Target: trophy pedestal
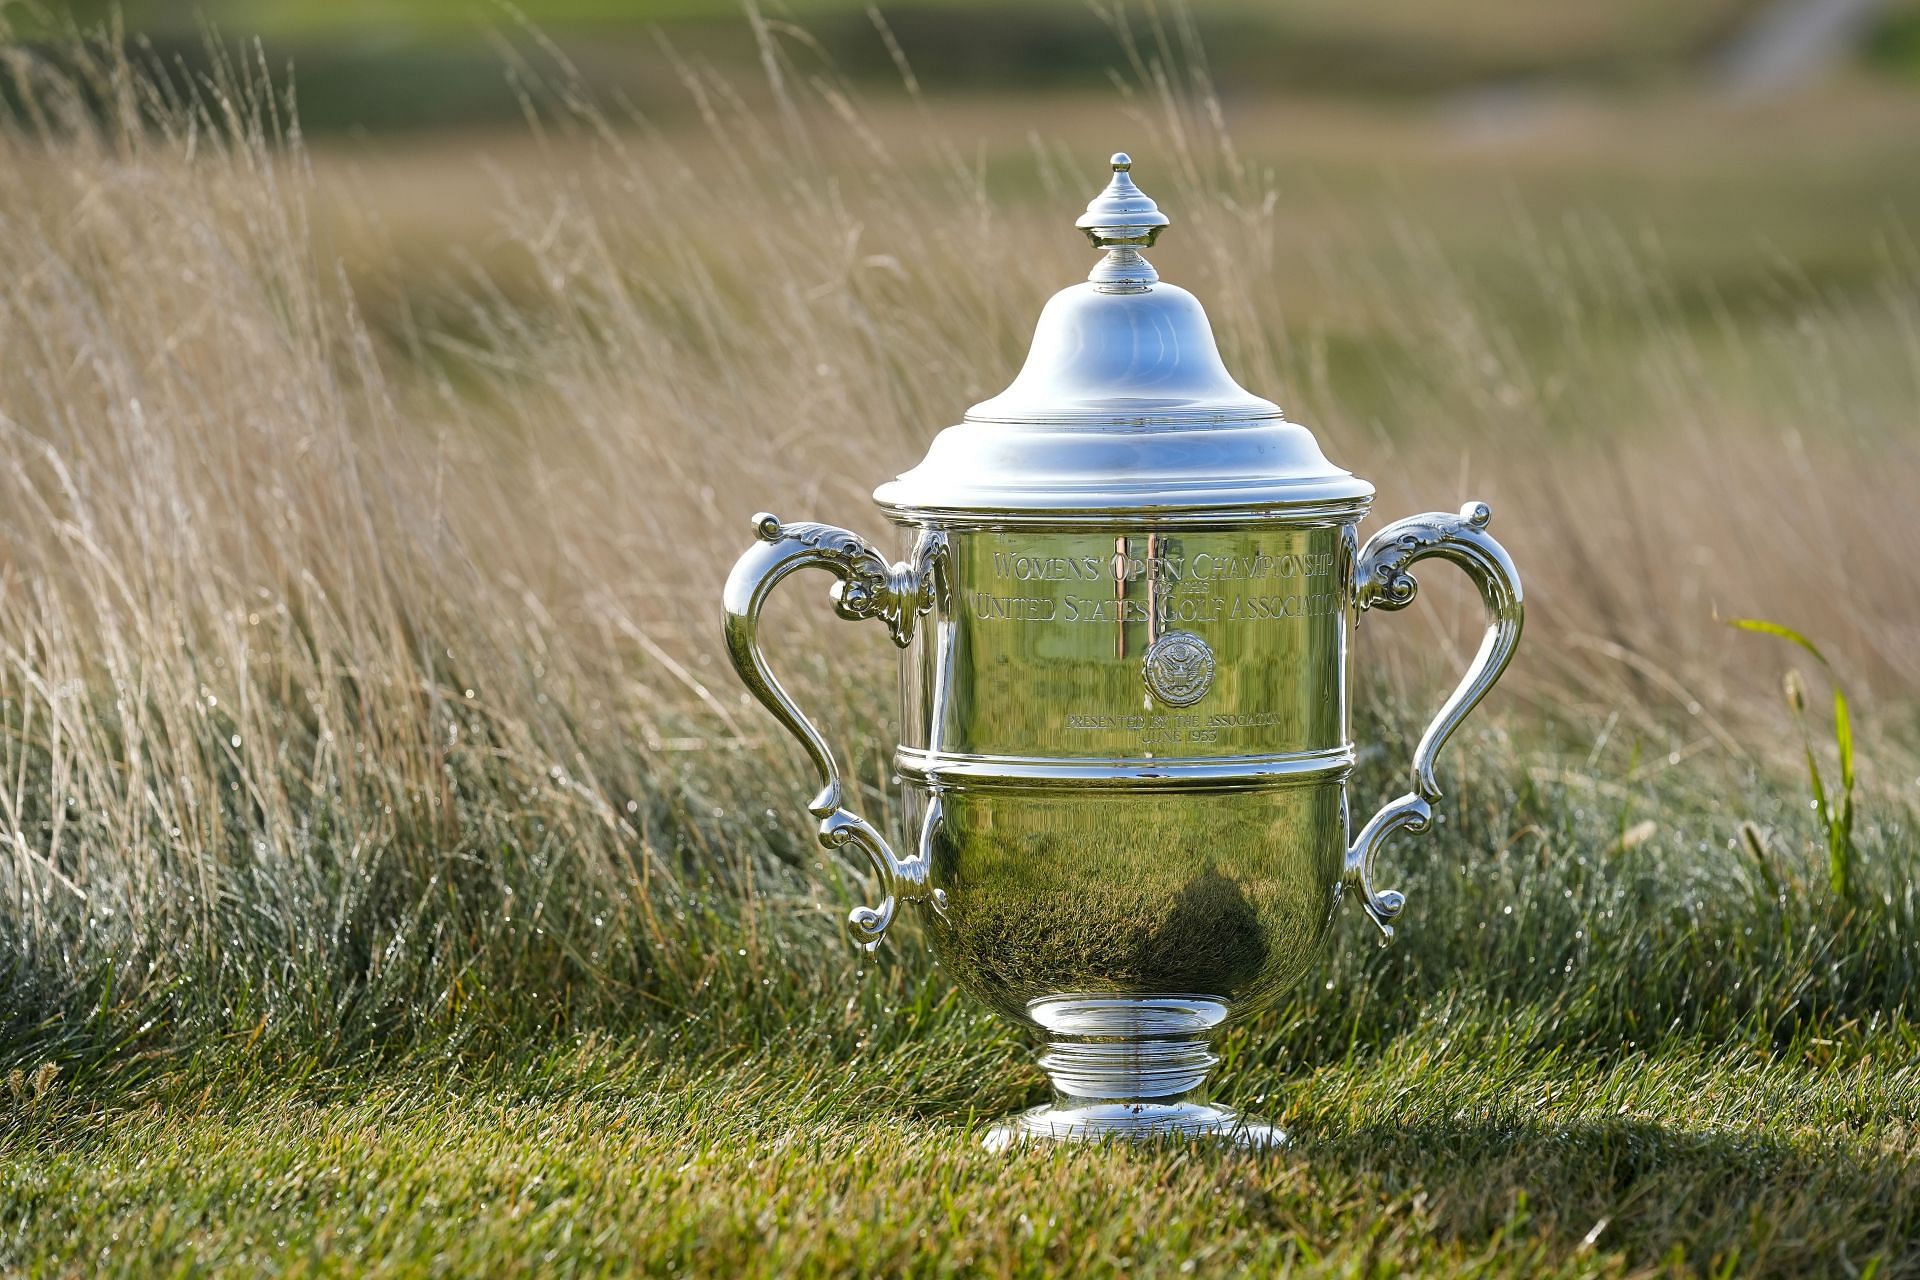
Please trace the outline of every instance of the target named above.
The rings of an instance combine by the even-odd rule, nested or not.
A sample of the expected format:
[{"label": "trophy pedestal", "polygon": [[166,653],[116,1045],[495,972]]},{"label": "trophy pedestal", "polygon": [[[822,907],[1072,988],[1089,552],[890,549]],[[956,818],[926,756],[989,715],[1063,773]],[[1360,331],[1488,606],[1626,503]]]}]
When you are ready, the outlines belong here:
[{"label": "trophy pedestal", "polygon": [[1098,1141],[1110,1138],[1139,1142],[1156,1141],[1177,1135],[1186,1140],[1209,1139],[1249,1149],[1268,1149],[1286,1146],[1286,1135],[1275,1126],[1246,1116],[1229,1107],[1192,1103],[1113,1103],[1078,1105],[1065,1101],[1036,1107],[990,1128],[982,1142],[989,1151],[1004,1151],[1030,1141]]},{"label": "trophy pedestal", "polygon": [[1204,1083],[1218,1060],[1209,1041],[1226,1014],[1225,1004],[1205,997],[1069,997],[1034,1002],[1028,1012],[1046,1032],[1047,1044],[1039,1063],[1054,1085],[1055,1101],[1020,1114],[990,1129],[984,1143],[990,1150],[1003,1150],[1030,1140],[1099,1140],[1109,1138],[1144,1141],[1174,1136],[1217,1139],[1253,1149],[1285,1145],[1284,1135],[1274,1126],[1204,1100]]}]

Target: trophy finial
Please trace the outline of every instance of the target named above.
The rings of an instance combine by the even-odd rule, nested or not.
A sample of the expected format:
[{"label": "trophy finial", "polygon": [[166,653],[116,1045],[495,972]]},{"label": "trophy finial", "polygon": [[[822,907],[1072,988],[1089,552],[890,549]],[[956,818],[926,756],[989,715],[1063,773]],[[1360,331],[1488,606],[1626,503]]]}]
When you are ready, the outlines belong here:
[{"label": "trophy finial", "polygon": [[1150,197],[1140,190],[1131,178],[1132,158],[1123,151],[1111,156],[1112,177],[1107,186],[1088,206],[1075,225],[1086,233],[1094,246],[1109,252],[1088,277],[1103,292],[1130,293],[1147,291],[1159,276],[1138,251],[1151,245],[1170,220]]}]

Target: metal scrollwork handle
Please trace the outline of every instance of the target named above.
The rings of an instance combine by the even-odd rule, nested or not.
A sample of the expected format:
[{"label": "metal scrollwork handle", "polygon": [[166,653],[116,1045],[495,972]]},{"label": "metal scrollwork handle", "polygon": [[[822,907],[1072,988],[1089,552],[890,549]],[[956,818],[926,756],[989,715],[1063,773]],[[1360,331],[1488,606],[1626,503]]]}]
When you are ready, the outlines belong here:
[{"label": "metal scrollwork handle", "polygon": [[1377,849],[1388,835],[1398,830],[1425,831],[1432,820],[1432,805],[1442,797],[1434,776],[1435,758],[1456,728],[1485,696],[1509,664],[1521,634],[1524,614],[1521,581],[1506,551],[1485,531],[1492,514],[1485,503],[1469,502],[1456,514],[1428,513],[1401,520],[1382,529],[1369,540],[1358,559],[1356,591],[1359,608],[1395,611],[1413,601],[1418,585],[1408,569],[1416,561],[1433,555],[1458,564],[1476,584],[1490,618],[1484,637],[1471,666],[1421,737],[1413,757],[1414,790],[1390,802],[1367,822],[1346,852],[1346,876],[1362,895],[1362,906],[1388,940],[1393,935],[1392,922],[1404,908],[1404,895],[1395,890],[1376,890],[1372,879]]},{"label": "metal scrollwork handle", "polygon": [[724,588],[725,636],[728,654],[746,686],[803,745],[821,777],[822,788],[807,808],[818,821],[818,841],[831,850],[854,844],[869,857],[885,894],[878,907],[856,907],[848,919],[857,941],[871,952],[894,919],[897,899],[939,898],[928,889],[928,863],[923,853],[901,859],[872,825],[845,807],[843,778],[828,744],[769,669],[757,637],[760,610],[775,586],[792,572],[807,567],[823,568],[839,578],[831,592],[837,614],[850,620],[884,618],[898,647],[910,645],[917,619],[932,607],[933,561],[941,545],[938,533],[924,534],[913,564],[889,562],[860,536],[836,526],[807,522],[785,523],[764,512],[753,519],[758,541],[736,561]]}]

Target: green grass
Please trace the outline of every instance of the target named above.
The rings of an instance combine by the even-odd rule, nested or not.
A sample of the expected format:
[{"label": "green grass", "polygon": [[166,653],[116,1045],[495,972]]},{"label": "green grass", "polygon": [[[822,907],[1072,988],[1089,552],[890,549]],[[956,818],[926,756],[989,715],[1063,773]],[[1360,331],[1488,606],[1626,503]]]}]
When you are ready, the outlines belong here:
[{"label": "green grass", "polygon": [[0,1247],[31,1269],[99,1274],[339,1274],[1034,1275],[1400,1274],[1414,1269],[1515,1276],[1697,1271],[1710,1274],[1911,1273],[1920,1218],[1920,1172],[1911,1165],[1916,1078],[1911,1060],[1866,1068],[1871,1041],[1828,1050],[1808,1039],[1774,1053],[1680,1042],[1612,1059],[1526,1049],[1527,1025],[1443,1005],[1382,1051],[1300,1067],[1291,1078],[1261,1083],[1258,1105],[1289,1128],[1288,1150],[1256,1155],[1193,1145],[983,1151],[969,1107],[1017,1101],[1015,1065],[998,1040],[948,1004],[855,1054],[770,1044],[702,1064],[652,1046],[596,1042],[515,1068],[396,1075],[298,1090],[259,1081],[202,1097],[178,1088],[126,1107],[88,1110],[55,1093],[28,1109],[0,1170]]},{"label": "green grass", "polygon": [[[1388,853],[1412,899],[1399,944],[1383,950],[1352,911],[1330,956],[1282,1006],[1223,1042],[1222,1096],[1281,1122],[1293,1140],[1283,1152],[1245,1153],[1188,1145],[984,1151],[984,1125],[1043,1094],[1019,1038],[951,989],[908,930],[874,958],[848,947],[804,875],[774,877],[746,902],[688,875],[711,912],[679,933],[676,963],[574,993],[564,1012],[501,989],[490,1008],[429,1021],[403,1043],[328,1042],[265,1022],[209,1037],[173,1032],[65,1060],[40,1080],[17,1072],[0,1142],[0,1265],[30,1273],[547,1274],[1236,1274],[1291,1265],[1299,1274],[1803,1274],[1869,1266],[1885,1277],[1920,1271],[1920,1072],[1909,1000],[1920,966],[1912,816],[1870,818],[1852,905],[1827,891],[1822,836],[1789,791],[1758,776],[1635,788],[1619,807],[1585,804],[1573,767],[1559,785],[1525,780],[1552,752],[1512,750],[1481,732],[1459,757],[1484,762],[1450,796],[1452,822],[1430,841],[1398,841]],[[1757,852],[1727,831],[1736,814],[1772,834]],[[175,992],[172,1018],[191,1024],[192,993]],[[1390,781],[1375,767],[1356,786],[1363,796]]]}]

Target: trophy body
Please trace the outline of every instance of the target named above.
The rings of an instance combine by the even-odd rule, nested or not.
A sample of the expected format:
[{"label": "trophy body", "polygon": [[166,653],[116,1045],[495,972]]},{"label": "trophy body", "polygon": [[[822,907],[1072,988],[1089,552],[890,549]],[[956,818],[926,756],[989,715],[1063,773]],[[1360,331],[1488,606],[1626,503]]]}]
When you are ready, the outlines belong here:
[{"label": "trophy body", "polygon": [[[1115,157],[1115,179],[1080,222],[1107,255],[1088,281],[1049,302],[1021,377],[937,438],[926,461],[875,494],[907,547],[896,563],[844,528],[757,517],[759,540],[738,563],[726,589],[728,649],[747,684],[809,749],[824,785],[809,807],[827,846],[860,845],[880,875],[882,901],[852,912],[854,934],[875,945],[903,900],[919,901],[941,966],[969,993],[1037,1035],[1056,1099],[996,1129],[992,1140],[1209,1132],[1260,1144],[1273,1132],[1204,1098],[1216,1032],[1265,1005],[1308,971],[1349,888],[1388,935],[1401,896],[1372,886],[1374,851],[1390,831],[1425,828],[1438,795],[1432,763],[1448,735],[1503,671],[1521,630],[1519,582],[1480,505],[1399,522],[1359,544],[1373,487],[1326,462],[1311,435],[1227,376],[1197,300],[1159,279],[1139,253],[1167,222]],[[842,616],[885,619],[901,649],[901,733],[895,761],[911,818],[906,856],[848,808],[831,750],[773,677],[758,646],[758,607],[778,581],[803,566],[829,569]],[[1348,697],[1351,641],[1363,610],[1400,608],[1413,598],[1412,561],[1432,554],[1460,564],[1479,585],[1490,619],[1480,654],[1414,752],[1413,789],[1351,832],[1346,787],[1354,760]]]}]

